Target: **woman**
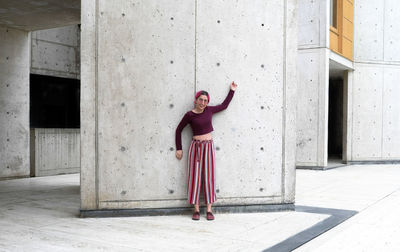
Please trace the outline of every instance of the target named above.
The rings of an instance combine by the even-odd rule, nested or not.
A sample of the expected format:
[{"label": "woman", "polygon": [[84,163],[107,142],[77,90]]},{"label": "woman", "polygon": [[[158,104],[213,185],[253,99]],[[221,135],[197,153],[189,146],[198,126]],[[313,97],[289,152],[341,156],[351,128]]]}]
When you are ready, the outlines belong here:
[{"label": "woman", "polygon": [[209,94],[205,91],[200,91],[196,93],[194,103],[196,107],[192,110],[187,112],[179,124],[176,130],[176,158],[181,161],[182,155],[181,132],[186,125],[190,123],[193,133],[193,139],[189,148],[188,157],[188,184],[187,193],[189,203],[194,205],[194,213],[192,217],[193,220],[200,220],[199,204],[199,200],[201,188],[203,185],[204,196],[207,207],[207,220],[215,220],[211,208],[216,199],[215,186],[215,152],[211,132],[213,131],[212,122],[212,115],[227,108],[238,85],[232,82],[229,93],[221,105],[213,106],[208,106],[210,99]]}]

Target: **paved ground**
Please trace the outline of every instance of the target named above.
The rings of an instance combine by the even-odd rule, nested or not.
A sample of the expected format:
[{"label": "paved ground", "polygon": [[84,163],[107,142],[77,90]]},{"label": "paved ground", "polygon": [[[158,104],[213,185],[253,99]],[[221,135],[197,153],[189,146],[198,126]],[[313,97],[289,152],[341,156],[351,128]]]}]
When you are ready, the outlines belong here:
[{"label": "paved ground", "polygon": [[219,214],[214,222],[208,222],[204,218],[196,223],[187,216],[134,217],[116,218],[78,218],[79,210],[79,174],[69,175],[0,181],[0,251],[265,251],[287,251],[297,247],[296,251],[400,251],[400,165],[353,165],[325,171],[297,170],[296,211],[273,213]]}]

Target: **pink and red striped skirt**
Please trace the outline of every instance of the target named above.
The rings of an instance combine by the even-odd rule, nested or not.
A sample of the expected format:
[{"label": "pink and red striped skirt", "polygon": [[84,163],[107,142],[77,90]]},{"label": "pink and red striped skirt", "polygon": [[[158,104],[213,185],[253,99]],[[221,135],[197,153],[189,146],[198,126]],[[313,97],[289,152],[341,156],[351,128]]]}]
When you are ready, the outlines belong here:
[{"label": "pink and red striped skirt", "polygon": [[215,153],[214,144],[212,140],[201,141],[197,140],[192,140],[191,144],[189,148],[188,159],[188,183],[187,192],[188,200],[190,204],[199,204],[201,189],[203,189],[205,203],[210,204],[216,201],[215,176]]}]

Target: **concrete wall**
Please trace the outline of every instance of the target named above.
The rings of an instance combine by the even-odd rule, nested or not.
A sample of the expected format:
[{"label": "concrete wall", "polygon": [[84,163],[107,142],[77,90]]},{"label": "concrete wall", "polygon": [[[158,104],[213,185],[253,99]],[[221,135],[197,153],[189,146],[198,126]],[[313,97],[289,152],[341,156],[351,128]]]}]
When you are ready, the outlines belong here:
[{"label": "concrete wall", "polygon": [[41,30],[32,32],[32,47],[31,51],[32,55],[31,68],[31,73],[45,75],[77,79],[80,79],[80,29],[78,25],[69,26],[45,30]]},{"label": "concrete wall", "polygon": [[[186,200],[187,160],[178,161],[175,157],[174,135],[176,126],[184,113],[192,108],[193,94],[198,89],[210,90],[212,104],[219,104],[227,94],[229,81],[235,80],[240,84],[229,109],[214,117],[214,137],[217,148],[217,193],[220,205],[245,204],[277,204],[294,202],[295,156],[295,116],[297,33],[296,1],[263,1],[241,2],[211,1],[186,1],[182,0],[119,2],[83,0],[82,5],[82,50],[81,141],[82,145],[81,198],[81,209],[159,208],[188,206]],[[189,146],[191,134],[188,126],[183,135],[184,150]]]},{"label": "concrete wall", "polygon": [[[80,79],[80,27],[76,25],[62,27],[44,30],[35,31],[31,33],[32,40],[31,57],[31,73],[36,74],[66,78]],[[31,138],[36,142],[32,145],[31,154],[35,159],[30,163],[35,176],[41,176],[80,172],[80,148],[79,133],[79,129],[35,129],[33,133],[35,137]]]},{"label": "concrete wall", "polygon": [[398,45],[400,38],[400,25],[397,15],[400,11],[400,2],[394,0],[380,1],[355,1],[355,11],[354,16],[355,24],[354,35],[355,69],[353,79],[353,84],[350,89],[351,93],[353,117],[349,125],[351,131],[352,145],[347,158],[352,161],[385,160],[400,160],[400,101],[397,97],[400,93],[400,49]]},{"label": "concrete wall", "polygon": [[298,85],[297,108],[297,141],[296,166],[327,166],[328,116],[329,68],[329,10],[328,1],[298,0],[298,6],[299,10],[298,49]]},{"label": "concrete wall", "polygon": [[35,128],[33,134],[35,135],[34,164],[35,176],[42,176],[73,173],[78,173],[80,170],[80,129],[53,129]]},{"label": "concrete wall", "polygon": [[0,26],[0,126],[0,178],[27,176],[30,174],[29,163],[29,74],[30,56],[30,37],[28,32],[13,29]]}]

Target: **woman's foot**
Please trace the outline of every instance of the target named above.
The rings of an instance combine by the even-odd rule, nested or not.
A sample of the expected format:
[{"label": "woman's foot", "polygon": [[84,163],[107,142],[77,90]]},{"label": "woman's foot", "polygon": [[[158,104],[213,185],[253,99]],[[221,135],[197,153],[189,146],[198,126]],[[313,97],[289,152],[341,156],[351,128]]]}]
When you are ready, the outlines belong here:
[{"label": "woman's foot", "polygon": [[200,212],[196,211],[193,213],[192,220],[196,220],[196,221],[200,219]]},{"label": "woman's foot", "polygon": [[207,212],[207,218],[206,216],[207,220],[211,221],[215,219],[214,214],[213,216],[212,212]]}]

